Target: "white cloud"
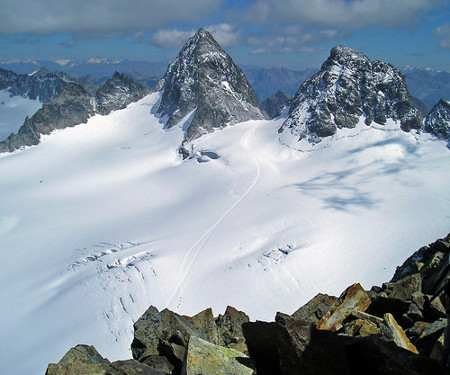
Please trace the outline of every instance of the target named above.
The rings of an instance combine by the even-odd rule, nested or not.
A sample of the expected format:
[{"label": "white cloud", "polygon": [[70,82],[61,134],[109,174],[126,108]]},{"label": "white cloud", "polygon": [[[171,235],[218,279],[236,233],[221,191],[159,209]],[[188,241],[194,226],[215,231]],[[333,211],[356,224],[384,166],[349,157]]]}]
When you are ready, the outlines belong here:
[{"label": "white cloud", "polygon": [[140,29],[156,29],[172,22],[182,22],[187,24],[206,20],[211,12],[216,11],[220,8],[221,0],[192,0],[188,1],[170,0],[99,0],[91,1],[69,0],[41,0],[37,1],[29,0],[0,0],[0,33],[7,34],[21,33],[40,34],[49,34],[63,32],[75,33],[83,36],[115,34],[119,32],[134,32]]},{"label": "white cloud", "polygon": [[265,48],[259,48],[257,49],[251,50],[250,53],[252,55],[265,54],[270,52],[271,51]]},{"label": "white cloud", "polygon": [[324,48],[322,47],[318,48],[314,47],[310,47],[304,46],[299,48],[299,52],[304,53],[314,53],[319,52],[324,50]]},{"label": "white cloud", "polygon": [[317,25],[348,28],[357,28],[375,25],[393,26],[408,25],[417,21],[419,15],[425,11],[437,8],[442,4],[444,0],[354,0],[350,1],[344,0],[286,0],[282,1],[276,0],[257,0],[253,7],[249,11],[247,19],[258,22],[265,22],[270,21],[280,23],[298,23],[304,25]]},{"label": "white cloud", "polygon": [[440,37],[442,38],[439,42],[439,46],[444,49],[449,49],[450,51],[450,23],[446,23],[436,28],[433,33],[436,37]]},{"label": "white cloud", "polygon": [[205,29],[211,33],[214,38],[221,46],[225,48],[234,46],[238,44],[240,40],[240,31],[237,26],[225,23],[222,23],[217,25],[206,26]]},{"label": "white cloud", "polygon": [[337,30],[332,29],[320,30],[308,32],[303,32],[299,31],[297,35],[292,34],[293,29],[287,29],[284,26],[279,33],[290,32],[286,35],[276,35],[250,36],[247,40],[247,44],[255,46],[265,46],[270,47],[281,46],[284,48],[291,48],[313,43],[318,43],[330,40],[334,40],[342,36],[342,33]]},{"label": "white cloud", "polygon": [[152,44],[165,48],[173,48],[178,49],[182,47],[189,37],[193,35],[195,31],[194,30],[188,31],[182,31],[175,29],[170,30],[160,30],[155,33],[150,40]]},{"label": "white cloud", "polygon": [[[173,48],[177,49],[182,47],[189,37],[190,38],[197,30],[182,31],[177,29],[162,29],[164,30],[159,30],[150,38],[151,43],[164,48]],[[210,32],[216,41],[224,48],[225,48],[237,45],[240,39],[240,33],[238,27],[224,23],[222,24],[206,26],[203,28]]]}]

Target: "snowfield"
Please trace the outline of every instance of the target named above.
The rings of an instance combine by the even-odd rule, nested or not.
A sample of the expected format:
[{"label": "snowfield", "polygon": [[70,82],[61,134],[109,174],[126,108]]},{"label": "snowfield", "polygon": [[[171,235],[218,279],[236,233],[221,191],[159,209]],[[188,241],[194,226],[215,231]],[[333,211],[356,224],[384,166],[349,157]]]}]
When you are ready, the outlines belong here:
[{"label": "snowfield", "polygon": [[394,124],[366,127],[362,119],[356,128],[340,130],[337,135],[303,151],[302,145],[283,133],[281,141],[277,132],[284,119],[241,123],[202,137],[186,145],[194,157],[183,162],[177,153],[185,123],[166,131],[151,111],[161,94],[154,92],[143,99],[107,116],[96,115],[85,124],[55,132],[44,138],[40,145],[10,154],[0,154],[0,257],[2,268],[0,275],[0,368],[4,374],[44,374],[48,362],[57,362],[69,348],[80,343],[91,344],[111,360],[131,358],[132,325],[150,305],[190,315],[212,306],[215,315],[223,312],[228,304],[245,311],[254,319],[272,320],[277,311],[291,313],[319,292],[338,295],[351,283],[361,282],[366,289],[390,279],[396,267],[417,249],[447,234],[450,228],[450,152],[442,142],[428,136],[404,133]]},{"label": "snowfield", "polygon": [[0,141],[4,140],[12,133],[16,133],[23,124],[26,116],[30,117],[42,107],[42,103],[38,100],[34,100],[20,96],[13,96],[6,90],[0,90]]}]

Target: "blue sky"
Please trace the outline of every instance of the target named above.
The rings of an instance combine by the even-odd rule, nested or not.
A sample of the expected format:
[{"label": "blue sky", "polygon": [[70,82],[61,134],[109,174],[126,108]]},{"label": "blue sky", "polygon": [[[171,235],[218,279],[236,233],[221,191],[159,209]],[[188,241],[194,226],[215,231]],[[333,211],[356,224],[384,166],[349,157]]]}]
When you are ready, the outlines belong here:
[{"label": "blue sky", "polygon": [[299,70],[319,67],[334,45],[343,44],[364,52],[369,58],[388,61],[400,68],[407,66],[424,67],[450,71],[450,0],[195,0],[33,0],[0,0],[0,59],[73,59],[103,58],[158,62],[167,62],[173,59],[187,38],[200,27],[207,28],[238,64],[285,67]]}]

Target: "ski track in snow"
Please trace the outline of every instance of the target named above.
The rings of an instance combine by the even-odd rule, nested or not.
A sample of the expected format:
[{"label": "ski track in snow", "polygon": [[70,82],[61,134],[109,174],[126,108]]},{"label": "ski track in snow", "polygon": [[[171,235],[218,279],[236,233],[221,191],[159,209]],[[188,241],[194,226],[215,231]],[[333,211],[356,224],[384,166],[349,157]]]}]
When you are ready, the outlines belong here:
[{"label": "ski track in snow", "polygon": [[[254,134],[256,129],[256,125],[253,125],[242,137],[240,143],[247,151],[254,163],[256,168],[256,176],[248,188],[231,206],[196,242],[192,245],[186,253],[181,264],[181,276],[167,304],[168,307],[173,307],[175,310],[179,309],[182,298],[181,292],[182,286],[189,274],[198,257],[202,251],[204,245],[214,231],[227,216],[253,189],[256,185],[261,175],[261,167],[259,162],[253,154],[248,146],[249,140]],[[174,306],[176,299],[178,299],[178,305]]]}]

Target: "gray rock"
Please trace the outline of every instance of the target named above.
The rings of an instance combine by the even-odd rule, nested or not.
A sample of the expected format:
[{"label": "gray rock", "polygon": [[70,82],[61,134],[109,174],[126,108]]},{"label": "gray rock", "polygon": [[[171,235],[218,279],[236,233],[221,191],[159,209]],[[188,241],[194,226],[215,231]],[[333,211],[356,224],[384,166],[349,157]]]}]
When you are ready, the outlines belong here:
[{"label": "gray rock", "polygon": [[206,30],[199,29],[196,34],[189,39],[175,59],[169,66],[164,76],[157,85],[156,90],[164,90],[161,102],[157,112],[162,116],[167,116],[167,127],[169,128],[179,123],[186,115],[195,110],[185,135],[186,140],[191,140],[205,134],[232,124],[248,120],[265,118],[258,106],[258,99],[243,73],[234,63],[231,58],[220,46]]},{"label": "gray rock", "polygon": [[[84,87],[77,83],[73,82],[66,82],[61,80],[62,90],[59,94],[49,101],[43,104],[42,108],[35,113],[31,118],[26,118],[24,123],[17,134],[12,134],[5,140],[0,143],[0,152],[10,152],[27,146],[38,145],[41,135],[49,134],[56,129],[63,129],[87,122],[88,118],[97,113],[105,115],[114,110],[122,109],[132,102],[139,100],[149,92],[143,85],[123,75],[116,72],[113,77],[109,80],[99,89],[94,97],[86,91]],[[39,71],[36,74],[40,76],[44,73],[46,77],[52,73]]]},{"label": "gray rock", "polygon": [[96,112],[103,115],[106,115],[115,110],[123,109],[129,104],[138,101],[150,92],[145,86],[122,74],[115,72],[112,78],[108,79],[98,90],[95,95],[96,101]]},{"label": "gray rock", "polygon": [[242,326],[244,323],[249,322],[249,318],[247,314],[232,307],[228,306],[224,314],[219,316],[216,320],[216,324],[220,333],[223,342],[225,346],[235,349],[242,352],[247,353],[248,350],[245,341]]},{"label": "gray rock", "polygon": [[[294,312],[291,316],[296,319],[305,321],[306,322],[314,323],[316,325],[319,321],[327,312],[335,310],[339,306],[339,302],[337,298],[333,296],[329,296],[325,294],[319,293],[306,304]],[[278,313],[277,314],[275,321],[277,322],[281,319],[284,314]]]},{"label": "gray rock", "polygon": [[57,364],[49,364],[45,375],[106,375],[110,365],[109,361],[101,356],[93,346],[81,345],[77,345],[77,346],[69,350]]},{"label": "gray rock", "polygon": [[82,86],[75,83],[68,83],[60,94],[49,102],[43,104],[42,108],[35,113],[31,118],[26,118],[24,123],[17,134],[12,134],[5,140],[0,143],[0,152],[11,152],[26,146],[38,145],[41,135],[48,134],[57,129],[61,129],[74,126],[82,123],[86,123],[88,118],[94,114],[94,102]]},{"label": "gray rock", "polygon": [[287,106],[292,96],[285,93],[281,91],[277,91],[275,94],[261,102],[259,108],[266,113],[267,113],[270,118],[274,118],[278,117]]},{"label": "gray rock", "polygon": [[430,113],[425,117],[424,126],[425,131],[434,135],[439,138],[450,141],[450,102],[446,100],[442,99],[432,108]]},{"label": "gray rock", "polygon": [[329,57],[322,66],[320,71],[305,81],[301,86],[292,100],[288,118],[283,124],[279,132],[289,131],[300,139],[307,139],[312,142],[318,142],[322,138],[334,135],[339,128],[354,128],[359,120],[360,116],[364,115],[366,126],[374,122],[383,125],[389,118],[400,121],[401,130],[408,131],[413,129],[420,130],[422,126],[422,115],[414,106],[407,90],[405,80],[398,69],[389,64],[379,61],[371,61],[362,53],[343,46],[337,46],[332,49]]},{"label": "gray rock", "polygon": [[150,367],[135,360],[129,359],[131,360],[124,360],[113,362],[110,367],[111,367],[111,371],[108,371],[108,375],[151,375],[165,375],[170,373],[168,372],[164,372],[156,370]]},{"label": "gray rock", "polygon": [[16,81],[18,76],[15,72],[7,70],[0,68],[0,90],[3,90],[12,86]]},{"label": "gray rock", "polygon": [[241,363],[246,360],[249,362],[247,355],[236,350],[213,344],[195,336],[190,337],[186,355],[184,359],[181,375],[195,375],[199,374],[206,375],[252,375],[253,369]]}]

